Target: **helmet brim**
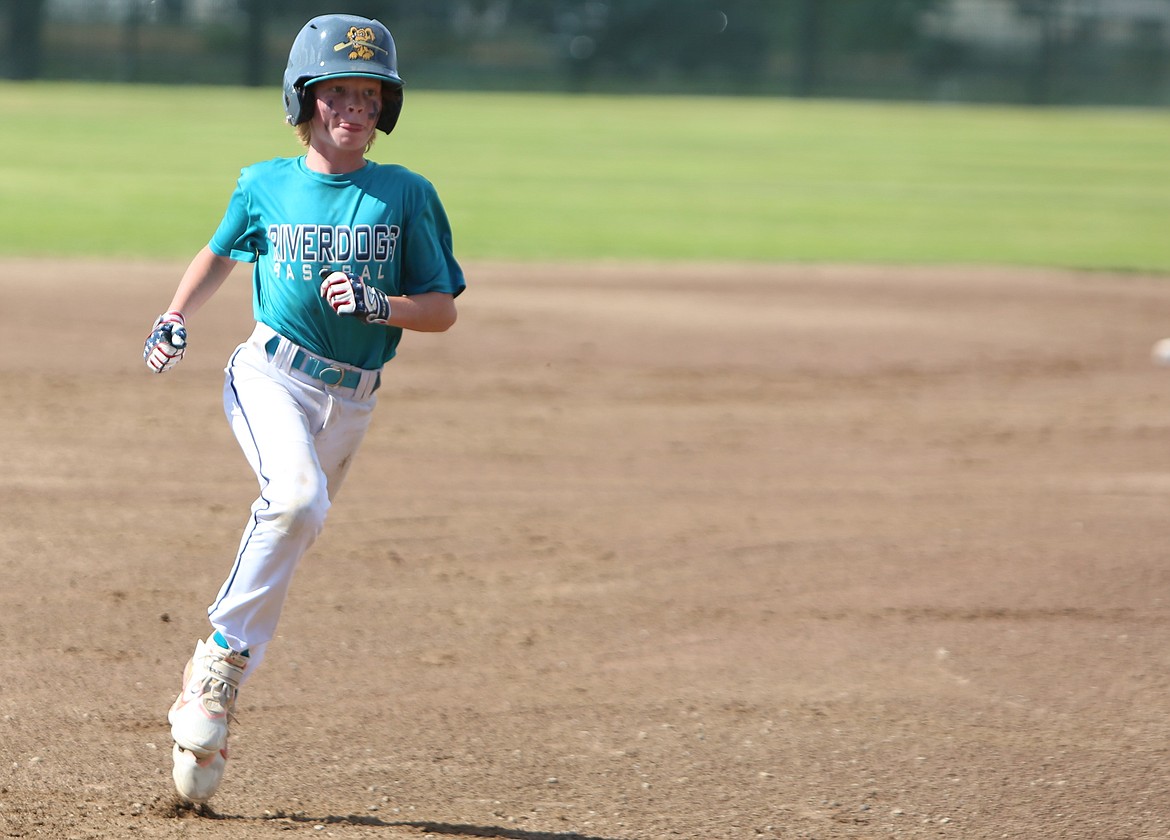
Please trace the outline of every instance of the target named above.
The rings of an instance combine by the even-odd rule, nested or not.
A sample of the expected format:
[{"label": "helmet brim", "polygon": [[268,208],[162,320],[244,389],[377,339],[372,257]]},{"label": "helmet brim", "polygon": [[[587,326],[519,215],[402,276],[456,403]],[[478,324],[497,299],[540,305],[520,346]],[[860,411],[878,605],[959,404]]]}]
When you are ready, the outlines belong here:
[{"label": "helmet brim", "polygon": [[302,86],[307,89],[321,82],[333,79],[355,77],[377,79],[394,87],[399,88],[403,87],[404,83],[399,77],[392,77],[386,74],[356,72],[351,70],[342,72],[327,73],[320,76],[315,76],[302,82]]}]

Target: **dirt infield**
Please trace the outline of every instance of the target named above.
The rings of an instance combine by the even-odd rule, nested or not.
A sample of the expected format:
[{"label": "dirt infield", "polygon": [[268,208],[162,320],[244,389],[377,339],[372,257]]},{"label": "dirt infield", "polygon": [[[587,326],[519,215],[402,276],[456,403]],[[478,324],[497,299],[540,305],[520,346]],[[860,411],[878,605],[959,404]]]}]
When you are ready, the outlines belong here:
[{"label": "dirt infield", "polygon": [[941,837],[1108,839],[1170,837],[1170,547],[1170,370],[1150,365],[1149,345],[1170,330],[1170,279],[1045,271],[803,267],[471,266],[459,324],[447,335],[408,335],[383,387],[375,423],[321,538],[300,569],[277,642],[242,696],[227,777],[208,814],[179,808],[172,792],[166,710],[245,522],[256,486],[221,414],[221,366],[250,325],[246,271],[191,322],[192,353],[173,373],[152,378],[141,363],[141,338],[174,287],[181,265],[54,263],[0,263],[1,432],[0,623],[0,837],[315,837],[603,840]]}]

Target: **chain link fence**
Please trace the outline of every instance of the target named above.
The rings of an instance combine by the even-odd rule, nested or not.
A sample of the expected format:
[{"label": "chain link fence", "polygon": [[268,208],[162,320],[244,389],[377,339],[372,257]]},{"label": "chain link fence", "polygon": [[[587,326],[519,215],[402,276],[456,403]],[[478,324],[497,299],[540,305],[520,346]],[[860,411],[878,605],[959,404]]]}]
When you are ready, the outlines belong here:
[{"label": "chain link fence", "polygon": [[[1047,104],[1104,104],[1164,107],[1170,103],[1170,0],[560,0],[355,0],[341,5],[349,12],[380,18],[395,34],[403,76],[412,87],[599,92],[808,96]],[[4,77],[156,83],[278,85],[289,44],[306,19],[337,7],[307,0],[2,0],[0,70]]]}]

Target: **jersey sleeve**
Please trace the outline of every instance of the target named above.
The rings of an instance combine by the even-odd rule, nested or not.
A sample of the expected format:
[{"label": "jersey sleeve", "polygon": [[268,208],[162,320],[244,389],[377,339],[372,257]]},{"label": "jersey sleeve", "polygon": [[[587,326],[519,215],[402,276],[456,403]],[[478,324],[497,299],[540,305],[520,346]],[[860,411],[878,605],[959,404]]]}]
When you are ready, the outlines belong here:
[{"label": "jersey sleeve", "polygon": [[248,170],[243,170],[224,215],[209,243],[210,250],[217,255],[243,262],[255,262],[260,254],[267,252],[268,240],[258,215],[253,210],[247,187]]},{"label": "jersey sleeve", "polygon": [[405,225],[403,249],[403,283],[402,294],[411,295],[429,292],[441,292],[457,296],[466,288],[463,272],[453,253],[452,232],[447,214],[432,183],[420,178],[420,187],[415,197],[415,206]]}]

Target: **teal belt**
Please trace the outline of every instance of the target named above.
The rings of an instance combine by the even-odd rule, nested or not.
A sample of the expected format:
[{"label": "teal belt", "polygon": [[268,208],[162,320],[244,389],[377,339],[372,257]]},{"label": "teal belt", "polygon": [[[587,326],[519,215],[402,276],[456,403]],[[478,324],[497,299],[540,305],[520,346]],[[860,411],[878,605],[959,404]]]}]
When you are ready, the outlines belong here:
[{"label": "teal belt", "polygon": [[[357,371],[336,367],[328,361],[310,354],[298,347],[292,358],[290,367],[320,381],[327,386],[355,389],[361,384],[361,374]],[[264,345],[269,361],[273,358],[279,346],[281,336],[274,336]],[[371,392],[377,390],[380,385],[380,372]]]}]

